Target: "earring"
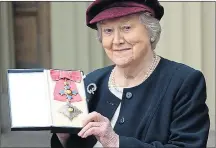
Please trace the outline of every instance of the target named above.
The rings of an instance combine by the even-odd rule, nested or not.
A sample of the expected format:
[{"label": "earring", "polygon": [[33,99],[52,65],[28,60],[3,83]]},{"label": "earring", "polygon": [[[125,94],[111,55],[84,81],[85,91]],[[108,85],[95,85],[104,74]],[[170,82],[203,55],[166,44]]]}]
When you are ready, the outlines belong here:
[{"label": "earring", "polygon": [[154,36],[153,38],[152,36],[150,39],[151,42],[154,42],[155,40]]}]

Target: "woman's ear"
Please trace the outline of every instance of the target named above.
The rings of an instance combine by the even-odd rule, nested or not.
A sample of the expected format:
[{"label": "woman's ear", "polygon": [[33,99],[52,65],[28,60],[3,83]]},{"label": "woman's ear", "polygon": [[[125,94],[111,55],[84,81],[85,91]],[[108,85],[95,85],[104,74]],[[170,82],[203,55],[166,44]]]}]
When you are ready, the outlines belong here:
[{"label": "woman's ear", "polygon": [[152,44],[155,40],[155,38],[153,37],[152,38],[151,36],[150,41]]}]

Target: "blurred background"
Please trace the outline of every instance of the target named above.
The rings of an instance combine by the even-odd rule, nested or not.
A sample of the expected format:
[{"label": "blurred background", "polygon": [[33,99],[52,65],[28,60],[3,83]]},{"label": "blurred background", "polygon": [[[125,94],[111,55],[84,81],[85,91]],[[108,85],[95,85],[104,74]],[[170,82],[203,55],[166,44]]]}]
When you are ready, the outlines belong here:
[{"label": "blurred background", "polygon": [[[95,69],[103,67],[111,64],[100,44],[97,40],[96,31],[92,30],[85,25],[85,13],[86,9],[91,2],[0,2],[0,136],[0,147],[49,147],[51,133],[46,131],[34,132],[11,132],[9,124],[9,102],[7,92],[7,88],[6,69],[11,68],[47,68],[70,69],[82,69],[86,74]],[[165,9],[164,17],[161,21],[162,31],[161,38],[156,49],[156,53],[168,59],[183,63],[202,71],[206,79],[208,96],[207,101],[211,123],[211,127],[208,142],[208,147],[215,147],[215,24],[215,2],[161,2]],[[38,106],[32,109],[39,109]]]}]

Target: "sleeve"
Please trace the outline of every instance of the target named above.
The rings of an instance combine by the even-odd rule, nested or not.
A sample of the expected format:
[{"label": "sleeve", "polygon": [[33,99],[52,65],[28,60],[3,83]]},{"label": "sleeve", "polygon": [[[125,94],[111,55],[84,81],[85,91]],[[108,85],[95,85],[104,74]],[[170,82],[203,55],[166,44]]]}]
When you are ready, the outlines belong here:
[{"label": "sleeve", "polygon": [[162,143],[158,141],[155,141],[151,143],[145,143],[134,138],[121,136],[119,138],[119,144],[120,148],[128,147],[151,148],[175,148],[184,147],[189,148],[193,147],[200,148],[206,148],[210,124],[208,112],[208,108],[205,102],[207,97],[206,92],[206,85],[205,80],[203,74],[199,71],[192,71],[187,77],[182,84],[174,100],[172,114],[172,119],[170,125],[170,132],[169,139],[167,143]]}]

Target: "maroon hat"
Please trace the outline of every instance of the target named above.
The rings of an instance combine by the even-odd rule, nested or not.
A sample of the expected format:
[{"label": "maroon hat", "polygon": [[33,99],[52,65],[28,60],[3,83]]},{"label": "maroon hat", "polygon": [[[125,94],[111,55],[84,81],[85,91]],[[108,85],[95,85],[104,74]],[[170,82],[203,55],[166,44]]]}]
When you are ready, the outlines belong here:
[{"label": "maroon hat", "polygon": [[153,16],[154,17],[159,20],[161,19],[164,13],[164,8],[159,4],[158,0],[95,0],[88,8],[86,12],[86,22],[87,26],[93,29],[96,29],[96,23],[103,20],[108,19],[120,17],[139,12],[144,12],[146,11],[152,14]]}]

